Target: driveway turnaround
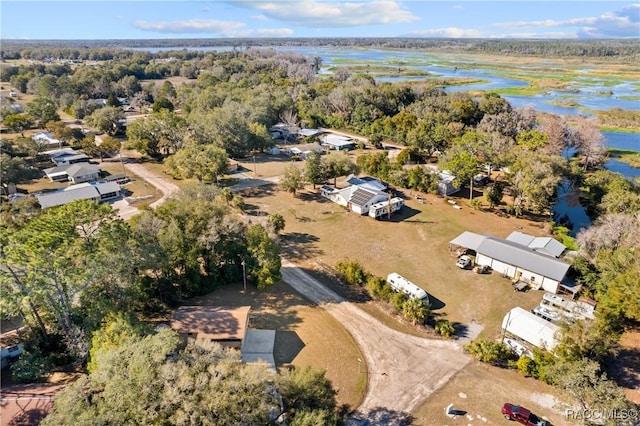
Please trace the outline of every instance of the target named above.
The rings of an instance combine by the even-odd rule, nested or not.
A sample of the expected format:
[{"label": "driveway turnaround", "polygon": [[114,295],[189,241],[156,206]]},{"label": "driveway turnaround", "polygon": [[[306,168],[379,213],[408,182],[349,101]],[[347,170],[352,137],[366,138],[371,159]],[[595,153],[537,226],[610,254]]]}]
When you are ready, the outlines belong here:
[{"label": "driveway turnaround", "polygon": [[403,424],[405,418],[435,391],[442,386],[457,372],[470,362],[471,358],[464,354],[459,345],[449,341],[430,339],[408,335],[389,328],[367,313],[357,307],[354,303],[348,302],[291,262],[283,258],[282,263],[282,272],[283,280],[308,299],[325,309],[340,322],[353,336],[366,358],[368,382],[368,391],[362,404],[350,420],[349,425]]}]

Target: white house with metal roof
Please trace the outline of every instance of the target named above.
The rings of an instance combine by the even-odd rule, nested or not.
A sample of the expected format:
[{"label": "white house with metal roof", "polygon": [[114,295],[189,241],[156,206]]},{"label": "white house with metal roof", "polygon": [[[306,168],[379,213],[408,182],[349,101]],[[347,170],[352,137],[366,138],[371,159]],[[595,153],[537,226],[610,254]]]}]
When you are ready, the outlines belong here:
[{"label": "white house with metal roof", "polygon": [[321,145],[336,150],[349,150],[353,149],[358,145],[350,137],[333,134],[326,134],[320,138],[321,140]]},{"label": "white house with metal roof", "polygon": [[486,265],[496,272],[518,281],[526,283],[537,289],[543,289],[548,292],[557,293],[569,269],[570,265],[550,255],[544,254],[520,243],[487,235],[481,235],[465,231],[449,243],[453,246],[463,247],[476,251],[475,263],[482,266]]},{"label": "white house with metal roof", "polygon": [[87,163],[77,163],[75,164],[58,166],[46,169],[43,171],[52,182],[69,181],[75,184],[86,182],[94,181],[100,178],[101,170],[99,166]]},{"label": "white house with metal roof", "polygon": [[120,196],[120,186],[115,182],[89,182],[73,185],[51,192],[35,194],[42,209],[66,204],[76,200],[85,200],[106,201]]},{"label": "white house with metal roof", "polygon": [[525,343],[542,349],[553,350],[558,344],[558,336],[559,326],[556,325],[520,307],[515,307],[508,312],[504,317],[502,323],[502,329],[506,336],[512,336]]}]

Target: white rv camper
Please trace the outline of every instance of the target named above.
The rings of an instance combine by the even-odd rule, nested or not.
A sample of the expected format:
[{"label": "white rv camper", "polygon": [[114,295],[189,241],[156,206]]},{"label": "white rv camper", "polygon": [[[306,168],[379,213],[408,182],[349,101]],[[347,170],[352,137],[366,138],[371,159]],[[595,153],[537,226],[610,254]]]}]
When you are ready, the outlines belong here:
[{"label": "white rv camper", "polygon": [[370,208],[368,213],[370,217],[377,218],[381,217],[389,213],[389,204],[391,207],[391,214],[401,209],[404,204],[404,200],[399,197],[395,197],[390,200],[386,200],[378,203],[373,204]]},{"label": "white rv camper", "polygon": [[415,284],[400,275],[396,273],[392,273],[387,276],[387,281],[394,291],[398,292],[402,292],[407,295],[411,297],[417,298],[429,303],[429,298],[427,292]]}]

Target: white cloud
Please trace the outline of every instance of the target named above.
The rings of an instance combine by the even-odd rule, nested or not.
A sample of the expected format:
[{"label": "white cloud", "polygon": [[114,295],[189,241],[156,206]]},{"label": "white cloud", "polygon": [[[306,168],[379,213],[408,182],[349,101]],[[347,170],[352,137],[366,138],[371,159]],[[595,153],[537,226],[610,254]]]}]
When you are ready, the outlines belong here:
[{"label": "white cloud", "polygon": [[355,26],[389,24],[413,22],[420,19],[402,6],[399,2],[382,0],[378,1],[356,2],[323,2],[315,0],[301,0],[297,1],[268,2],[260,1],[234,1],[229,4],[261,11],[265,17],[275,20],[285,21],[292,25],[316,27],[351,27]]},{"label": "white cloud", "polygon": [[[523,21],[498,23],[493,25],[493,27],[500,28],[527,28],[531,29],[540,28],[575,28],[575,32],[569,33],[572,38],[599,38],[636,37],[640,36],[640,28],[638,24],[640,20],[640,4],[632,4],[614,12],[609,12],[596,17],[586,17],[561,20]],[[539,36],[547,37],[546,34],[539,34]]]},{"label": "white cloud", "polygon": [[189,20],[165,22],[158,22],[138,21],[133,24],[137,28],[146,31],[151,31],[160,33],[181,34],[189,34],[204,33],[217,35],[225,37],[272,37],[291,36],[294,32],[289,28],[267,29],[248,29],[246,24],[241,22],[223,21],[208,19],[193,19]]},{"label": "white cloud", "polygon": [[190,19],[192,20],[161,22],[136,21],[133,25],[141,30],[165,33],[211,33],[227,35],[231,34],[245,27],[246,24],[239,22],[222,21],[209,19]]},{"label": "white cloud", "polygon": [[250,18],[257,21],[267,21],[270,19],[263,15],[254,15],[250,17]]},{"label": "white cloud", "polygon": [[558,32],[548,32],[544,33],[534,32],[522,32],[504,33],[500,34],[484,32],[476,29],[466,29],[454,27],[433,29],[414,31],[401,36],[404,37],[417,37],[440,38],[462,38],[505,39],[566,39],[577,38],[576,33]]},{"label": "white cloud", "polygon": [[451,9],[458,10],[464,10],[464,7],[461,5],[455,5],[451,7],[453,8]]}]

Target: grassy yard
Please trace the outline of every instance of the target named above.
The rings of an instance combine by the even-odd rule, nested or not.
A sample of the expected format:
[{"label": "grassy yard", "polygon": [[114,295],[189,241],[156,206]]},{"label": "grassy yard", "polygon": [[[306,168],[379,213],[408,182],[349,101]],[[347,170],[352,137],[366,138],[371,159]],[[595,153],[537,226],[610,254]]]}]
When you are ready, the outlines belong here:
[{"label": "grassy yard", "polygon": [[[473,361],[451,379],[448,383],[437,391],[417,410],[413,414],[415,420],[414,424],[422,426],[447,425],[490,424],[510,424],[501,415],[502,405],[506,402],[522,405],[538,415],[546,417],[555,426],[563,426],[573,424],[566,419],[563,412],[565,408],[556,390],[550,386],[531,378],[526,378],[512,370],[506,370]],[[445,408],[450,404],[454,404],[453,409],[466,412],[452,420],[445,415]]]},{"label": "grassy yard", "polygon": [[261,211],[281,214],[285,218],[284,249],[288,256],[311,267],[321,268],[327,265],[332,268],[338,260],[349,259],[358,260],[368,271],[385,278],[390,272],[397,272],[423,287],[435,302],[437,308],[433,312],[465,327],[474,322],[484,326],[483,334],[491,338],[499,335],[501,318],[512,307],[521,306],[527,309],[534,307],[540,300],[542,292],[517,293],[511,290],[511,282],[495,274],[479,275],[467,270],[460,270],[455,265],[455,255],[449,248],[449,241],[465,230],[505,237],[514,230],[539,235],[543,234],[541,225],[524,219],[506,218],[469,208],[464,200],[459,200],[462,210],[455,209],[441,197],[425,196],[426,203],[408,200],[402,214],[389,221],[378,221],[346,212],[343,208],[322,198],[310,188],[295,197],[271,187],[250,190],[244,197],[250,212]]}]

